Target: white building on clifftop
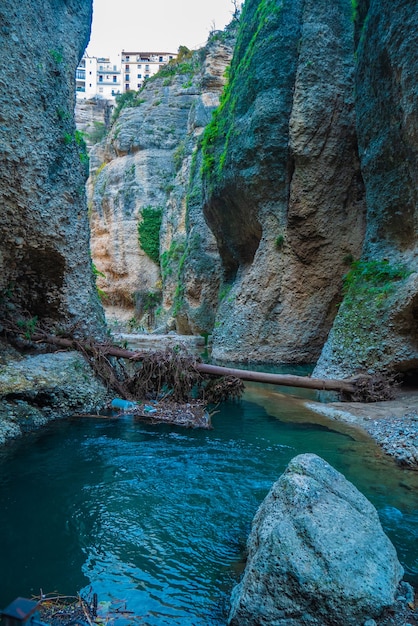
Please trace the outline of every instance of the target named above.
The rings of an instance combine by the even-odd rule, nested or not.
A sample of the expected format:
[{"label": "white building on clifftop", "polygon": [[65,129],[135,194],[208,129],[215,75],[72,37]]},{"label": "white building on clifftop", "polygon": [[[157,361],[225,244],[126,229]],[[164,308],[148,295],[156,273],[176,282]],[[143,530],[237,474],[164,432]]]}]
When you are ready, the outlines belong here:
[{"label": "white building on clifftop", "polygon": [[122,92],[133,91],[139,90],[147,79],[154,75],[166,64],[177,57],[177,53],[163,52],[146,52],[141,51],[133,52],[122,50],[121,56],[122,82]]},{"label": "white building on clifftop", "polygon": [[146,80],[157,73],[161,67],[177,57],[177,53],[161,52],[127,52],[123,50],[115,63],[106,57],[91,57],[85,54],[78,65],[76,72],[76,90],[77,100],[87,100],[95,98],[110,100],[114,100],[116,95],[130,91],[136,91],[140,89]]},{"label": "white building on clifftop", "polygon": [[122,92],[121,85],[121,78],[120,57],[115,64],[108,57],[91,57],[84,55],[79,64],[76,71],[76,94],[78,100],[97,98],[108,100],[114,100],[115,96]]}]

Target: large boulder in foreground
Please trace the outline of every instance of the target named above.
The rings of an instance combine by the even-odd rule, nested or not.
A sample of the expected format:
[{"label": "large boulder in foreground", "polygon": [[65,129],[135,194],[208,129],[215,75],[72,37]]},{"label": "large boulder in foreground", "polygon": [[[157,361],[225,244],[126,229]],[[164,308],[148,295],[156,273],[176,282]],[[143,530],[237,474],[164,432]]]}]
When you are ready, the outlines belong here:
[{"label": "large boulder in foreground", "polygon": [[315,454],[303,454],[293,459],[280,479],[275,483],[256,514],[248,544],[249,555],[243,578],[233,591],[229,624],[235,626],[257,625],[294,626],[328,626],[339,624],[346,626],[359,626],[382,615],[383,611],[395,603],[395,594],[403,574],[395,549],[383,531],[375,508],[359,491],[338,472]]}]

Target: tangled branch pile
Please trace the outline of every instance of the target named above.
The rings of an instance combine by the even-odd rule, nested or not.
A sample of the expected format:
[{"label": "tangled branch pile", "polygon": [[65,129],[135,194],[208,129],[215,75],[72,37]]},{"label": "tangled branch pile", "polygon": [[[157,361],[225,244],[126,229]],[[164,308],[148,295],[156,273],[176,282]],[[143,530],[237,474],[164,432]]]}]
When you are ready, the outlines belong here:
[{"label": "tangled branch pile", "polygon": [[38,611],[43,624],[50,626],[93,626],[94,624],[109,625],[113,624],[119,620],[123,623],[136,624],[143,624],[143,617],[135,614],[126,608],[126,602],[122,600],[118,601],[98,601],[97,593],[91,594],[91,598],[84,598],[80,596],[67,596],[56,594],[42,594],[33,600],[38,601]]},{"label": "tangled branch pile", "polygon": [[242,395],[244,388],[243,382],[235,377],[226,376],[214,379],[210,376],[205,376],[196,368],[200,360],[182,348],[168,348],[163,351],[158,351],[142,354],[140,360],[134,358],[127,361],[108,356],[105,345],[93,343],[79,344],[76,348],[81,351],[96,373],[110,389],[116,392],[123,398],[129,400],[169,400],[178,403],[186,403],[198,399],[210,404],[232,399],[239,399]]},{"label": "tangled branch pile", "polygon": [[400,383],[398,378],[395,374],[389,373],[385,375],[380,374],[366,375],[360,375],[353,379],[354,387],[354,391],[346,397],[342,398],[352,402],[361,402],[366,403],[390,400],[394,398]]}]

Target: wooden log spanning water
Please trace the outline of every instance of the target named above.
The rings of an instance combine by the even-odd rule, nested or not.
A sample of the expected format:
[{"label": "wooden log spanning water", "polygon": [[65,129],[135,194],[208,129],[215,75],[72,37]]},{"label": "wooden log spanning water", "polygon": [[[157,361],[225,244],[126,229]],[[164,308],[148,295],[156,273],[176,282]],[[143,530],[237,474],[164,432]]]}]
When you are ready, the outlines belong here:
[{"label": "wooden log spanning water", "polygon": [[355,381],[345,380],[321,379],[294,375],[276,374],[231,368],[199,363],[196,367],[199,372],[209,375],[216,376],[230,376],[238,378],[245,381],[251,381],[277,385],[320,390],[335,391],[340,392],[353,393],[356,388]]},{"label": "wooden log spanning water", "polygon": [[[251,381],[282,386],[286,386],[318,390],[333,391],[349,395],[354,394],[357,389],[357,379],[344,379],[340,380],[330,379],[321,379],[302,376],[282,374],[276,374],[219,366],[196,362],[193,366],[198,372],[207,376],[218,377],[234,377],[246,381]],[[148,352],[133,351],[110,344],[97,342],[92,343],[40,333],[32,335],[32,341],[52,344],[70,349],[81,349],[88,353],[90,348],[99,349],[104,355],[127,359],[134,361],[141,361]]]}]

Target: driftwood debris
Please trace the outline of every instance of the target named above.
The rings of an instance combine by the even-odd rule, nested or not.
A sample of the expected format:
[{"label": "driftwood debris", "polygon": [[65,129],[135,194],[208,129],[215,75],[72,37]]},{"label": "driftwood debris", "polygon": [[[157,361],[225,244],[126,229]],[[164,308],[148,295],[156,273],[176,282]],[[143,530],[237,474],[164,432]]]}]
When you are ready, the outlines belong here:
[{"label": "driftwood debris", "polygon": [[[215,377],[231,376],[242,380],[302,388],[350,393],[354,393],[356,389],[355,379],[348,380],[319,379],[294,375],[276,374],[231,368],[196,362],[194,366],[198,372]],[[150,353],[143,351],[133,351],[105,343],[96,343],[92,344],[59,337],[52,335],[34,334],[31,339],[36,342],[44,342],[67,348],[77,349],[81,346],[88,351],[92,345],[100,349],[104,355],[127,359],[134,361],[142,361]]]},{"label": "driftwood debris", "polygon": [[[184,363],[184,367],[209,379],[214,377],[223,378],[227,381],[235,380],[257,382],[276,385],[335,392],[339,393],[342,399],[363,402],[369,402],[392,399],[396,386],[396,382],[393,377],[361,375],[348,379],[341,380],[312,378],[307,376],[302,376],[251,371],[207,364],[191,359],[189,354],[189,363]],[[102,356],[126,359],[133,362],[146,362],[149,357],[149,352],[132,351],[109,343],[86,342],[39,333],[32,336],[32,341],[48,343],[61,347],[80,350],[88,354],[94,351],[98,350]],[[193,375],[189,383],[193,384]],[[224,399],[221,392],[220,400]],[[235,398],[239,395],[237,391]],[[227,384],[223,389],[227,389]]]}]

